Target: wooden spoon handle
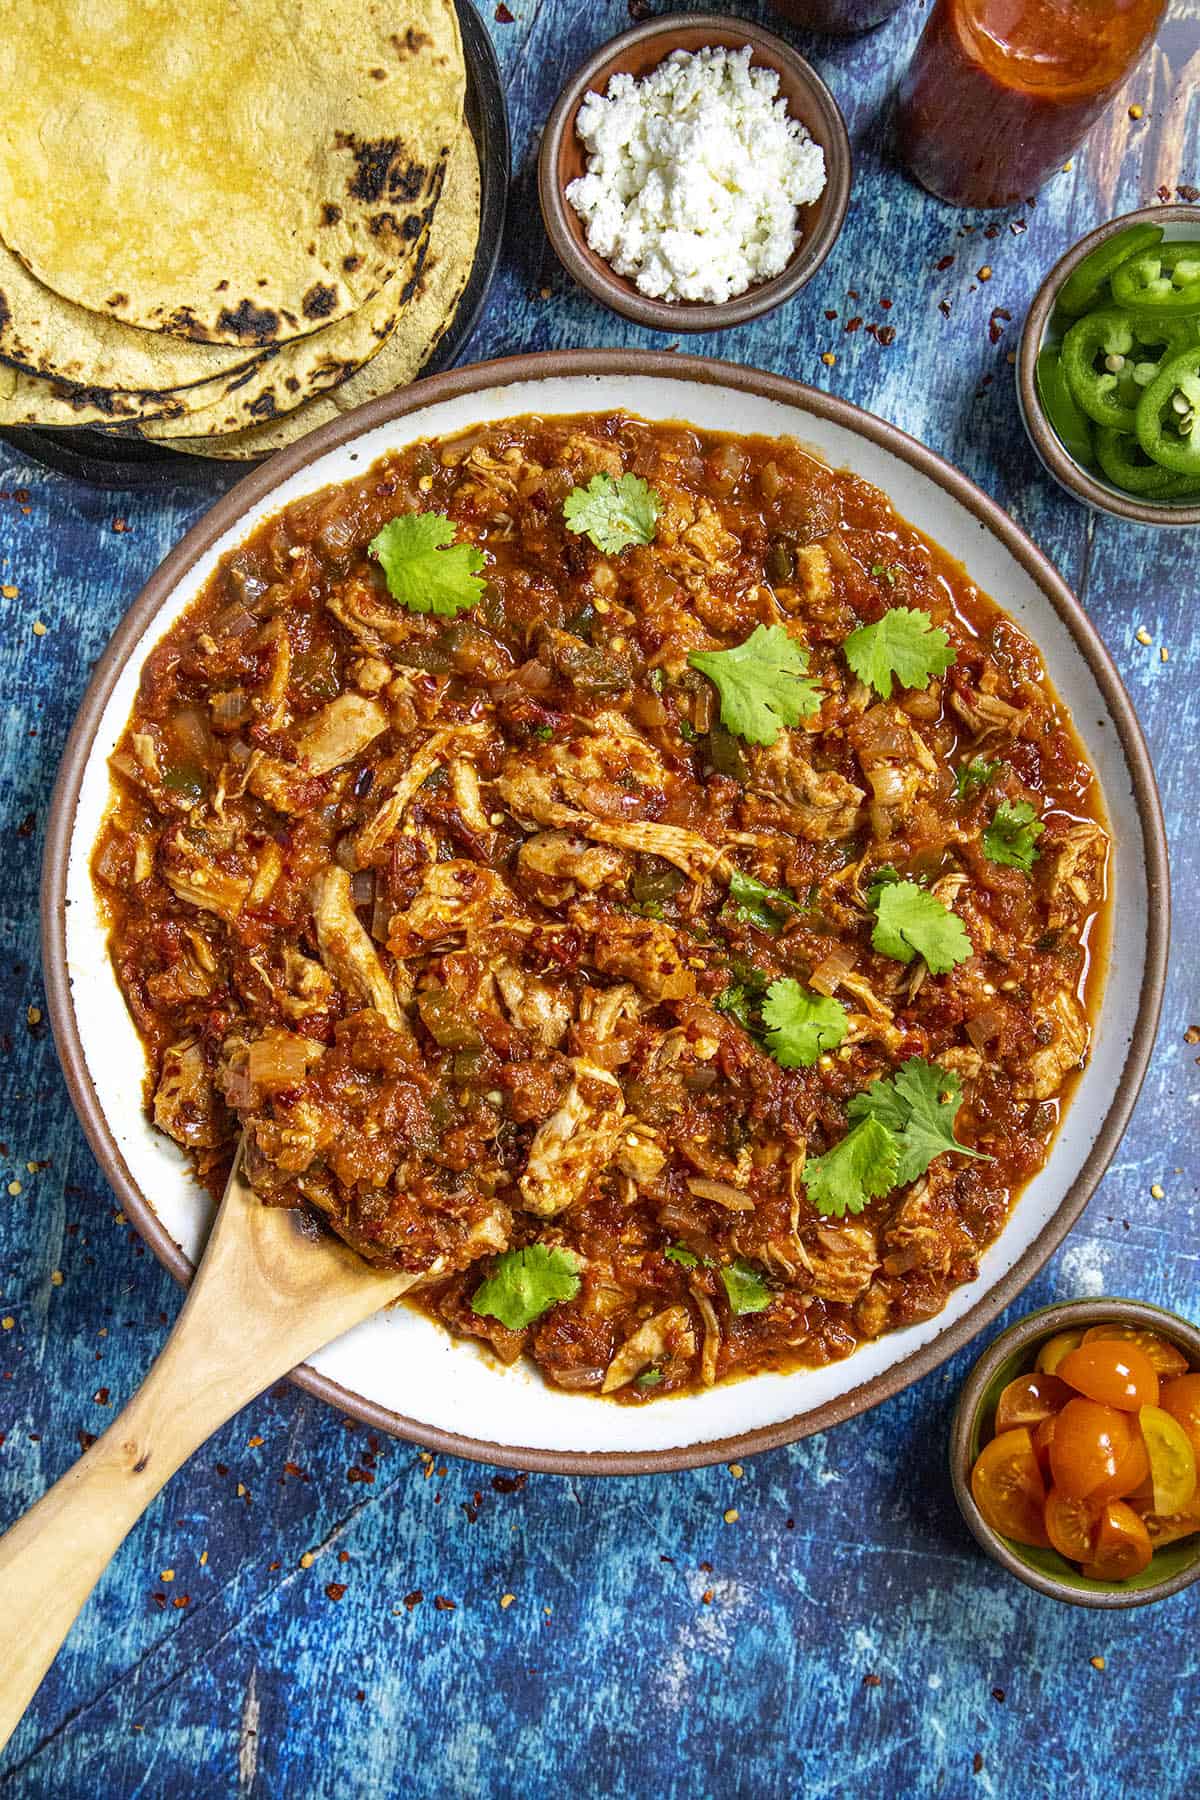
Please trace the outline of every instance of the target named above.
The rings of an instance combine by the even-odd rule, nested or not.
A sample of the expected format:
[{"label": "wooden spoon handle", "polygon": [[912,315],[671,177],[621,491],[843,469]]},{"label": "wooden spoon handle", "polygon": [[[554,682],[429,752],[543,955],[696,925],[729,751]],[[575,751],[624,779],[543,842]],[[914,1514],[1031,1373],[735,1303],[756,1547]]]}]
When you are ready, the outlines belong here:
[{"label": "wooden spoon handle", "polygon": [[5,1745],[88,1595],[129,1530],[176,1469],[241,1407],[318,1348],[395,1299],[416,1278],[371,1269],[338,1243],[305,1241],[293,1214],[260,1204],[234,1172],[201,1266],[175,1327],[140,1390],[95,1445],[0,1539],[0,1750]]}]

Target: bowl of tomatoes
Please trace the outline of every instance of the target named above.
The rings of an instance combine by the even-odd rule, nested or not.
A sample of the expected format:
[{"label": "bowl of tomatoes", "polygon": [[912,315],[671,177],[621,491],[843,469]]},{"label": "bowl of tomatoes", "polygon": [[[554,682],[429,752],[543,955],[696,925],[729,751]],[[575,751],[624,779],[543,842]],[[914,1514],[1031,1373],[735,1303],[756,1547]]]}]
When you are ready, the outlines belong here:
[{"label": "bowl of tomatoes", "polygon": [[957,1501],[968,1526],[986,1553],[1036,1590],[1071,1604],[1111,1609],[1143,1605],[1167,1597],[1200,1578],[1200,1329],[1174,1313],[1126,1298],[1066,1302],[1025,1316],[993,1342],[975,1365],[960,1395],[951,1432],[951,1470]]}]

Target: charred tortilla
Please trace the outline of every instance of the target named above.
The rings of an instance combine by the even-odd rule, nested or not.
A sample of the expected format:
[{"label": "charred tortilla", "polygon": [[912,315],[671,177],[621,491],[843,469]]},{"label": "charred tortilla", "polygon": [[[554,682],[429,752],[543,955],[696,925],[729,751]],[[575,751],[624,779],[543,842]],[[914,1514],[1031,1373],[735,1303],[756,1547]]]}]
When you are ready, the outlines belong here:
[{"label": "charred tortilla", "polygon": [[185,8],[134,0],[40,0],[0,42],[0,235],[43,283],[77,304],[135,326],[209,342],[258,348],[325,328],[416,267],[427,224],[462,117],[466,73],[453,0],[238,0],[190,0]]},{"label": "charred tortilla", "polygon": [[[473,263],[479,227],[480,183],[478,159],[469,130],[464,128],[448,169],[445,189],[432,227],[428,251],[417,289],[381,348],[343,384],[307,401],[279,419],[219,438],[171,437],[171,447],[195,454],[235,459],[263,458],[370,399],[401,389],[417,378],[451,320]],[[176,423],[175,430],[189,430],[193,421],[186,416]]]}]

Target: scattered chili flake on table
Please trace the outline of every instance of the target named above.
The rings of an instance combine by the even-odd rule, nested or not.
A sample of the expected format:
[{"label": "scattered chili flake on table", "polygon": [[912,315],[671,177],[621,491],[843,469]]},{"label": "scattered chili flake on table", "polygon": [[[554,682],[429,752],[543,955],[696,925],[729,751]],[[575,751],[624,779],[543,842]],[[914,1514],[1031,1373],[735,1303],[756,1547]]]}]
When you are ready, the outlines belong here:
[{"label": "scattered chili flake on table", "polygon": [[881,1686],[881,1678],[878,1674],[872,1673],[868,1673],[863,1678],[862,1686],[870,1688],[877,1688]]},{"label": "scattered chili flake on table", "polygon": [[499,23],[506,24],[514,22],[514,15],[504,1],[500,0],[495,9],[494,18]]},{"label": "scattered chili flake on table", "polygon": [[983,1771],[984,1765],[984,1760],[981,1753],[976,1752],[973,1757],[972,1768],[973,1766],[973,1772],[977,1775]]},{"label": "scattered chili flake on table", "polygon": [[334,1602],[339,1602],[347,1590],[347,1584],[336,1582],[327,1583],[324,1590],[328,1598]]},{"label": "scattered chili flake on table", "polygon": [[425,1597],[422,1589],[417,1589],[412,1591],[404,1597],[403,1603],[406,1609],[411,1612],[415,1607],[422,1603]]},{"label": "scattered chili flake on table", "polygon": [[935,267],[938,272],[944,272],[950,268],[954,262],[955,258],[953,253],[947,253],[935,263]]},{"label": "scattered chili flake on table", "polygon": [[175,1578],[175,1572],[173,1568],[164,1570],[160,1572],[160,1579],[165,1583],[171,1583]]},{"label": "scattered chili flake on table", "polygon": [[834,353],[828,351],[823,353],[821,359],[824,364],[829,367],[833,367],[836,363],[837,358]]},{"label": "scattered chili flake on table", "polygon": [[440,1611],[451,1611],[457,1609],[456,1603],[442,1595],[435,1595],[434,1600],[435,1608]]},{"label": "scattered chili flake on table", "polygon": [[991,1688],[991,1696],[999,1703],[1004,1703],[1006,1696],[1005,1690],[998,1686]]},{"label": "scattered chili flake on table", "polygon": [[500,1597],[499,1604],[502,1610],[507,1610],[514,1602],[516,1597],[512,1592],[507,1592]]},{"label": "scattered chili flake on table", "polygon": [[1106,1658],[1102,1655],[1092,1656],[1090,1660],[1091,1666],[1098,1671],[1104,1672],[1106,1665]]},{"label": "scattered chili flake on table", "polygon": [[993,272],[990,265],[985,264],[978,269],[977,274],[979,281],[986,282],[990,280]]},{"label": "scattered chili flake on table", "polygon": [[15,1318],[11,1315],[5,1315],[0,1321],[0,1328],[6,1331],[11,1331],[15,1325]]},{"label": "scattered chili flake on table", "polygon": [[1189,1045],[1195,1045],[1200,1042],[1200,1026],[1194,1025],[1190,1025],[1186,1030],[1184,1034],[1184,1041]]},{"label": "scattered chili flake on table", "polygon": [[993,310],[990,316],[988,329],[990,342],[994,345],[999,342],[1003,334],[1004,324],[1011,321],[1012,314],[1007,310],[999,307]]}]

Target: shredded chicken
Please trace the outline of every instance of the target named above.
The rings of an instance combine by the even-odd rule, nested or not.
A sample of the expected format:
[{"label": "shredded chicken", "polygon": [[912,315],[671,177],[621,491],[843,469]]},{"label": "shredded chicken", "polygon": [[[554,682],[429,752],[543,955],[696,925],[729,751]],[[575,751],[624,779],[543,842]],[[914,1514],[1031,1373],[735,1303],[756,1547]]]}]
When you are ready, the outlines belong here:
[{"label": "shredded chicken", "polygon": [[215,1089],[198,1042],[191,1040],[176,1044],[165,1052],[152,1107],[156,1125],[180,1144],[192,1150],[219,1145],[231,1136],[233,1124]]},{"label": "shredded chicken", "polygon": [[1031,1054],[1017,1076],[1016,1093],[1036,1100],[1046,1099],[1057,1093],[1067,1075],[1083,1066],[1090,1042],[1090,1029],[1086,1015],[1073,995],[1064,989],[1054,996],[1049,1011],[1035,1020],[1035,1031],[1040,1047]]},{"label": "shredded chicken", "polygon": [[755,760],[750,789],[773,801],[788,817],[801,837],[816,842],[847,837],[857,829],[865,792],[835,771],[816,772],[803,754],[799,733],[782,731],[769,749],[758,753]]},{"label": "shredded chicken", "polygon": [[850,1305],[868,1286],[873,1275],[880,1265],[875,1231],[870,1224],[861,1221],[816,1226],[807,1244],[811,1273],[811,1291],[817,1298]]},{"label": "shredded chicken", "polygon": [[649,1319],[625,1341],[609,1365],[600,1391],[608,1394],[625,1385],[653,1364],[679,1355],[689,1362],[695,1353],[695,1334],[688,1308],[680,1303],[666,1308]]},{"label": "shredded chicken", "polygon": [[540,1126],[531,1145],[526,1168],[518,1183],[526,1210],[550,1219],[579,1202],[592,1181],[604,1172],[614,1155],[625,1109],[621,1084],[605,1069],[578,1057],[572,1059],[573,1079],[565,1097],[554,1113]]},{"label": "shredded chicken", "polygon": [[333,864],[313,879],[311,896],[315,929],[321,957],[327,969],[344,988],[363,999],[380,1013],[394,1031],[406,1030],[392,985],[372,941],[353,908],[350,874]]},{"label": "shredded chicken", "polygon": [[295,748],[302,767],[310,775],[324,775],[354,759],[388,727],[388,714],[377,702],[355,693],[345,693],[324,707],[307,722],[295,739]]}]

